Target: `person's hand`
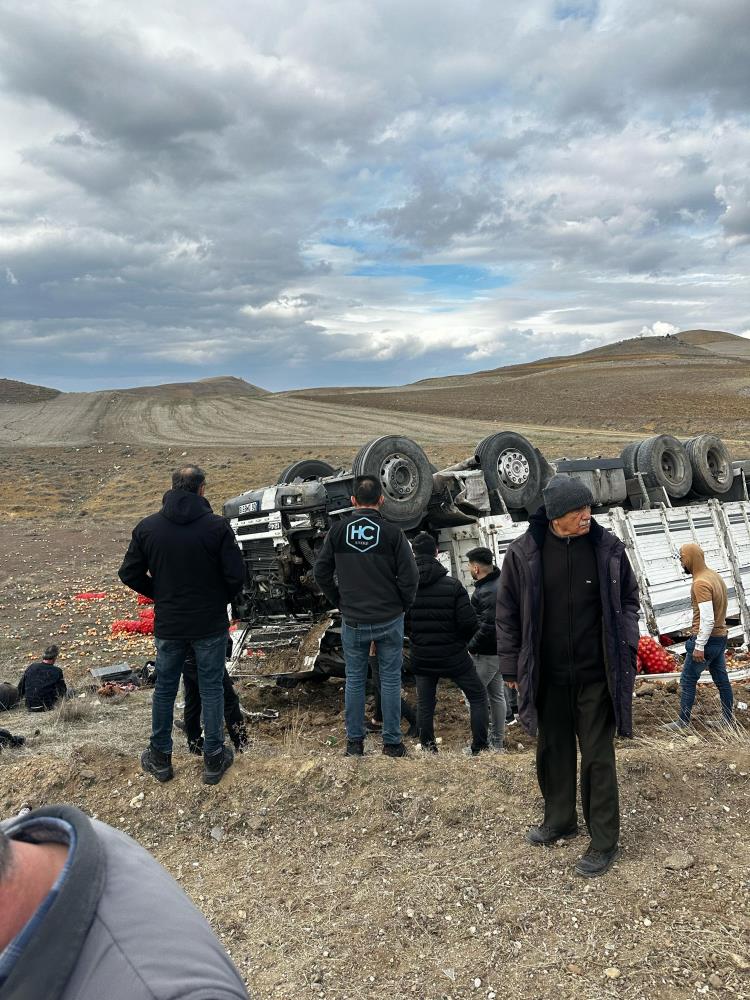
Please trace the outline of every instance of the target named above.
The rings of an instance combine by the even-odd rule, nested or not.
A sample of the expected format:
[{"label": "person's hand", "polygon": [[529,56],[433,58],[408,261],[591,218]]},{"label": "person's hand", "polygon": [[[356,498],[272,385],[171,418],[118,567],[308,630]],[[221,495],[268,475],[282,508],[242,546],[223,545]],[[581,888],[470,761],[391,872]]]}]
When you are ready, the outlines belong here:
[{"label": "person's hand", "polygon": [[373,657],[374,656],[376,655],[376,643],[373,641],[371,641],[369,651],[369,656]]},{"label": "person's hand", "polygon": [[504,682],[506,683],[506,684],[510,689],[517,690],[518,686],[516,681],[513,681],[509,680]]},{"label": "person's hand", "polygon": [[704,650],[698,650],[696,647],[692,652],[692,659],[697,662],[705,662],[705,657]]}]

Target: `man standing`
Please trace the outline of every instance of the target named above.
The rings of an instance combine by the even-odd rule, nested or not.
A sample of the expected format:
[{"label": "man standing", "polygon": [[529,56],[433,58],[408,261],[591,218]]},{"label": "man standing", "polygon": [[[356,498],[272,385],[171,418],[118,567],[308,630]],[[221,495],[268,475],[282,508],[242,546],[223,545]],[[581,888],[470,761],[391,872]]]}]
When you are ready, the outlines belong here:
[{"label": "man standing", "polygon": [[477,547],[466,553],[471,576],[475,582],[471,602],[478,618],[478,628],[469,643],[468,650],[472,656],[477,673],[487,693],[490,716],[490,746],[494,751],[503,752],[507,710],[505,698],[505,684],[501,673],[497,653],[496,627],[495,623],[497,596],[500,571],[494,564],[493,554],[489,548]]},{"label": "man standing", "polygon": [[543,491],[544,505],[530,519],[529,529],[511,544],[503,564],[497,600],[497,642],[501,670],[507,681],[518,687],[520,721],[532,735],[538,730],[537,775],[544,802],[543,824],[529,829],[526,839],[531,844],[548,844],[577,836],[576,789],[576,736],[581,750],[581,801],[592,843],[574,868],[577,874],[590,877],[605,873],[619,856],[619,803],[614,745],[615,728],[623,736],[632,736],[632,695],[636,669],[639,600],[637,584],[622,542],[591,518],[592,495],[583,482],[556,474]]},{"label": "man standing", "polygon": [[354,494],[351,498],[354,511],[332,524],[313,569],[316,581],[327,598],[342,614],[342,643],[346,665],[345,714],[348,756],[363,756],[365,732],[365,694],[370,646],[375,641],[380,671],[383,724],[383,752],[393,758],[406,755],[400,729],[401,679],[405,612],[413,602],[418,582],[417,569],[409,543],[401,530],[383,518],[380,509],[384,501],[380,481],[375,476],[362,476],[356,480]]},{"label": "man standing", "polygon": [[421,531],[412,541],[419,573],[419,586],[415,600],[407,615],[407,631],[411,640],[411,664],[416,680],[418,699],[418,723],[420,743],[425,750],[437,753],[434,725],[437,686],[441,678],[450,679],[460,688],[469,703],[472,735],[472,744],[465,752],[476,755],[488,748],[488,720],[487,695],[466,646],[476,632],[477,618],[462,582],[448,575],[447,569],[437,560],[437,546],[433,535]]},{"label": "man standing", "polygon": [[216,785],[233,761],[234,753],[224,745],[224,703],[222,682],[228,636],[227,605],[243,585],[244,562],[231,528],[223,517],[213,514],[205,495],[205,473],[198,466],[186,465],[173,472],[172,487],[164,496],[162,510],[143,519],[134,530],[118,576],[129,588],[155,600],[156,685],[152,703],[152,732],[149,746],[141,755],[142,768],[163,783],[174,777],[171,759],[174,704],[186,655],[192,647],[195,654],[204,721],[204,757],[203,782]]},{"label": "man standing", "polygon": [[102,1000],[247,1000],[247,991],[237,971],[209,925],[178,884],[141,846],[124,834],[68,805],[51,805],[0,824],[0,996],[13,1000]]},{"label": "man standing", "polygon": [[692,577],[691,590],[691,599],[693,614],[691,637],[686,643],[686,655],[682,670],[680,715],[675,727],[684,727],[689,724],[695,697],[698,678],[704,669],[708,669],[720,696],[723,722],[729,724],[733,719],[733,694],[726,668],[725,657],[727,642],[726,616],[728,600],[727,587],[719,574],[706,566],[704,553],[700,546],[694,543],[687,543],[680,550],[680,561],[684,571]]},{"label": "man standing", "polygon": [[66,695],[67,689],[62,670],[55,664],[59,653],[58,645],[50,645],[45,650],[40,662],[34,662],[27,667],[18,686],[18,693],[21,698],[25,698],[28,711],[35,712],[49,711]]}]

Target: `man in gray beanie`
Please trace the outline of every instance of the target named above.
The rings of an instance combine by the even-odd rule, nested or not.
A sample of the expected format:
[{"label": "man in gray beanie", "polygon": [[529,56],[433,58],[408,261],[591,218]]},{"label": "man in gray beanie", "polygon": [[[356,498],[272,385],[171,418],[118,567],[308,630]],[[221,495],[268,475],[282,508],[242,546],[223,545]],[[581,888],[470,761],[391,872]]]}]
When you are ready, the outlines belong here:
[{"label": "man in gray beanie", "polygon": [[581,802],[592,843],[574,867],[577,874],[590,878],[605,873],[619,857],[619,803],[614,746],[615,730],[624,736],[632,736],[632,697],[638,636],[639,595],[636,580],[621,541],[591,518],[592,495],[584,482],[559,474],[554,476],[543,491],[544,505],[530,518],[528,530],[510,545],[501,570],[496,609],[497,647],[504,681],[518,688],[519,720],[532,735],[537,732],[537,775],[545,806],[543,823],[530,829],[525,838],[533,845],[547,845],[579,835],[576,805],[577,739],[581,754]]}]

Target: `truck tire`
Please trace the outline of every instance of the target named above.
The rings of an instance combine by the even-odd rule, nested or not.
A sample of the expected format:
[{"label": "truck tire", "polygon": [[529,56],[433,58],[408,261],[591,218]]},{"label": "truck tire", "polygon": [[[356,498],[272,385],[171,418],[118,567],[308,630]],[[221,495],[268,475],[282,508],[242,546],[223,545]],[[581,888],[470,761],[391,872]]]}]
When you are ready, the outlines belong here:
[{"label": "truck tire", "polygon": [[508,509],[523,509],[537,497],[542,487],[543,471],[539,453],[525,437],[514,432],[503,431],[488,436],[476,445],[475,456],[481,467],[489,492],[492,512],[497,514],[500,510],[495,491],[499,491]]},{"label": "truck tire", "polygon": [[279,474],[278,484],[283,485],[292,483],[297,479],[308,481],[335,475],[336,471],[330,464],[324,461],[315,459],[303,459],[290,464]]},{"label": "truck tire", "polygon": [[630,443],[623,448],[620,456],[622,460],[626,479],[630,479],[634,478],[636,471],[635,463],[637,453],[642,441],[638,441]]},{"label": "truck tire", "polygon": [[700,434],[686,441],[685,446],[693,472],[693,488],[696,493],[705,496],[723,495],[731,489],[733,482],[733,468],[731,455],[727,447],[719,437],[709,434]]},{"label": "truck tire", "polygon": [[672,499],[681,499],[687,495],[693,485],[693,472],[689,456],[684,445],[671,435],[657,435],[643,441],[638,448],[635,460],[636,470],[642,474],[646,487],[656,488],[663,487]]},{"label": "truck tire", "polygon": [[417,519],[424,515],[433,491],[431,464],[421,447],[410,439],[394,435],[377,437],[364,445],[355,457],[352,466],[353,476],[372,475],[378,478],[382,487],[385,499],[382,509],[383,515],[386,519],[401,526],[410,525]]}]

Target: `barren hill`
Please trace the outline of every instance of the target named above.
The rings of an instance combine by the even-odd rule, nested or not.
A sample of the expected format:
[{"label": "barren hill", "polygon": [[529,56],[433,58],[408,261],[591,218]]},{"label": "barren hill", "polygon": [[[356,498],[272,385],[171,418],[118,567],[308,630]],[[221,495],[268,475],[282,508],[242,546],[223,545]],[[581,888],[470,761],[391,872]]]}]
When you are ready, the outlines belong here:
[{"label": "barren hill", "polygon": [[14,404],[39,402],[54,398],[60,394],[59,390],[3,378],[0,381],[0,404],[7,403]]}]

